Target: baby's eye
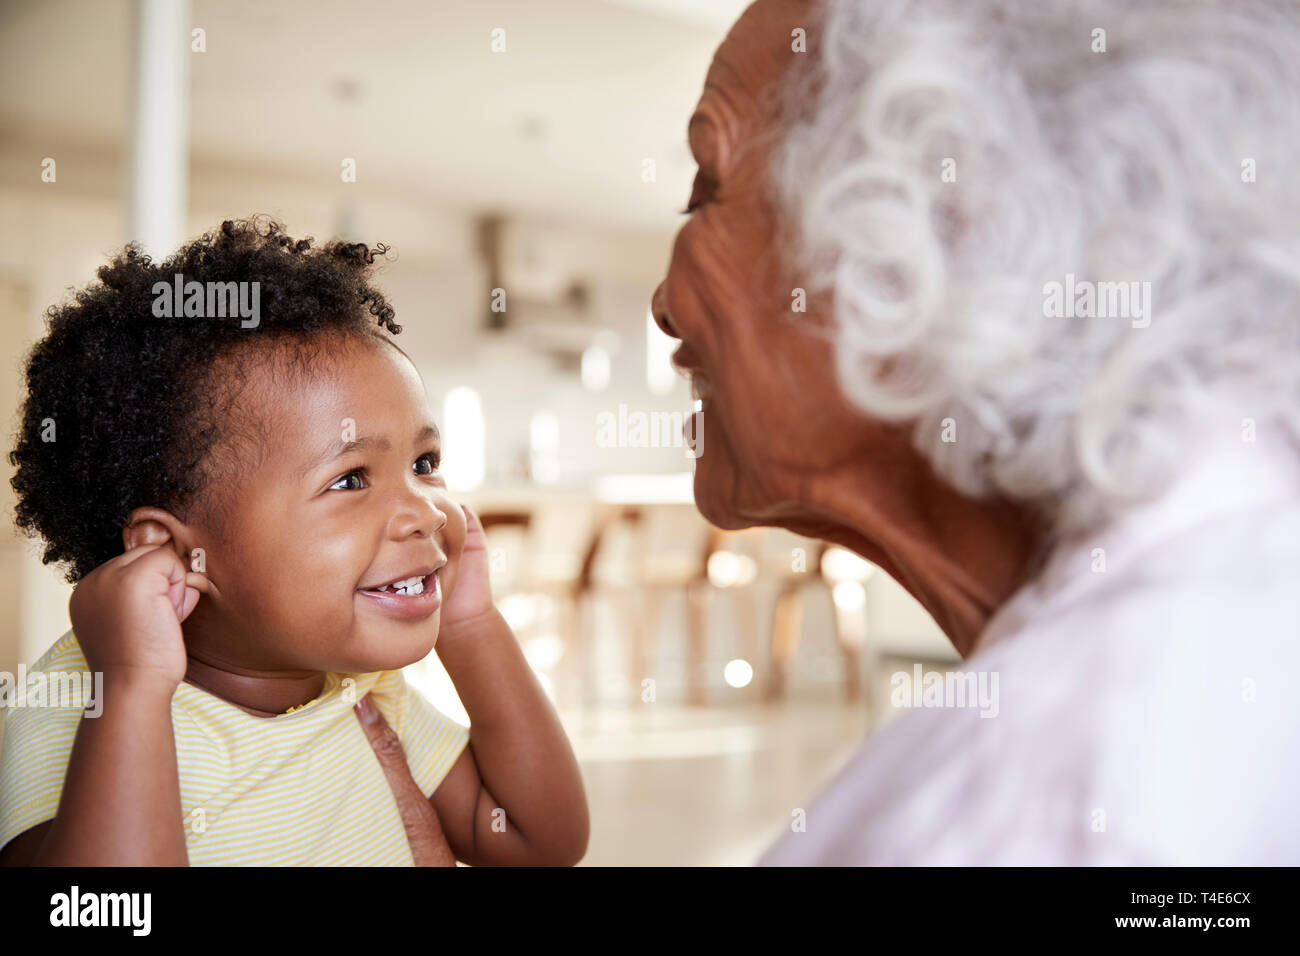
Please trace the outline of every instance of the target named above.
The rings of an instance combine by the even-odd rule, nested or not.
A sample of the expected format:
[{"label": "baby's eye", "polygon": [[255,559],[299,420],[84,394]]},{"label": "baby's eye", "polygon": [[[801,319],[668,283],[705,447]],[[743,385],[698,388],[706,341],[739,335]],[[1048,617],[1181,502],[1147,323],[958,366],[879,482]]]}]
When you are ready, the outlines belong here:
[{"label": "baby's eye", "polygon": [[[357,469],[342,476],[332,485],[330,486],[330,490],[334,489],[341,483],[353,478],[354,476],[358,478],[364,474],[364,469]],[[360,490],[359,486],[354,488],[346,488],[340,490]]]},{"label": "baby's eye", "polygon": [[[417,469],[417,474],[427,475],[431,474],[437,470],[440,464],[440,454],[431,451],[420,456],[414,463]],[[421,461],[427,461],[429,466],[428,471],[420,471],[418,467]]]}]

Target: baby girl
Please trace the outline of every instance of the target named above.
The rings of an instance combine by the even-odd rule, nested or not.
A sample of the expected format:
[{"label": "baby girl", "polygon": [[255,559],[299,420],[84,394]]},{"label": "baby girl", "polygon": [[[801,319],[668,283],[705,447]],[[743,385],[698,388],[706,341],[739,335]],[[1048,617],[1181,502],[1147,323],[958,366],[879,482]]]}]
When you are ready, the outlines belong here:
[{"label": "baby girl", "polygon": [[[382,246],[291,239],[273,220],[225,222],[158,265],[131,245],[98,272],[100,280],[48,312],[48,334],[34,346],[26,366],[27,389],[14,463],[18,527],[45,542],[43,561],[66,566],[72,627],[35,665],[34,672],[89,672],[103,678],[95,711],[12,701],[0,753],[0,863],[48,865],[410,865],[416,861],[398,803],[360,717],[369,701],[393,732],[452,857],[469,865],[573,865],[585,854],[590,824],[581,774],[558,717],[491,597],[483,529],[473,513],[452,501],[440,472],[440,441],[420,373],[391,337],[402,330],[369,275]],[[401,669],[436,650],[471,718],[469,730],[442,714],[404,681]],[[222,300],[255,304],[253,321]]]}]

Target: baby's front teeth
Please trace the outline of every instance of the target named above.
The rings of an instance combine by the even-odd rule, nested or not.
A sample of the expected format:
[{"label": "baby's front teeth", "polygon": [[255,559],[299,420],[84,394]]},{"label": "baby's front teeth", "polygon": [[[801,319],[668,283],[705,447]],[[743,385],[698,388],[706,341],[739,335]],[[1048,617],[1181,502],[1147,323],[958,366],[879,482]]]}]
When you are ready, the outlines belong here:
[{"label": "baby's front teeth", "polygon": [[379,590],[406,594],[411,595],[417,595],[423,593],[423,578],[417,576],[397,582],[392,585],[382,587]]}]

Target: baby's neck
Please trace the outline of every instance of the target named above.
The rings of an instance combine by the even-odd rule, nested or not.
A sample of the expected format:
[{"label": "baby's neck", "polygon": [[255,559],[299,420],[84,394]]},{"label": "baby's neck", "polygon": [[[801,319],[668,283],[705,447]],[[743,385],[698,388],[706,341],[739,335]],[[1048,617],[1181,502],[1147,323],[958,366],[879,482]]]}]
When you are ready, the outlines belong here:
[{"label": "baby's neck", "polygon": [[278,716],[292,708],[306,703],[318,697],[324,688],[325,672],[288,671],[280,672],[259,672],[235,669],[223,663],[202,661],[190,653],[185,681],[218,697],[254,716],[268,718]]}]

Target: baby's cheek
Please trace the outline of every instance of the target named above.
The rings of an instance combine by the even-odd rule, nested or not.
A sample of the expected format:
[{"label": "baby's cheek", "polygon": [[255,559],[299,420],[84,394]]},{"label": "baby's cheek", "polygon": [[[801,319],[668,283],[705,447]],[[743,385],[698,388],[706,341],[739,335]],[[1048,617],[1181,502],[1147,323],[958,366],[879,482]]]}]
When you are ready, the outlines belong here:
[{"label": "baby's cheek", "polygon": [[302,570],[303,576],[295,586],[291,586],[291,601],[296,619],[321,629],[321,634],[329,634],[331,626],[337,627],[338,621],[351,618],[358,597],[356,580],[339,574],[338,569],[312,568]]}]

